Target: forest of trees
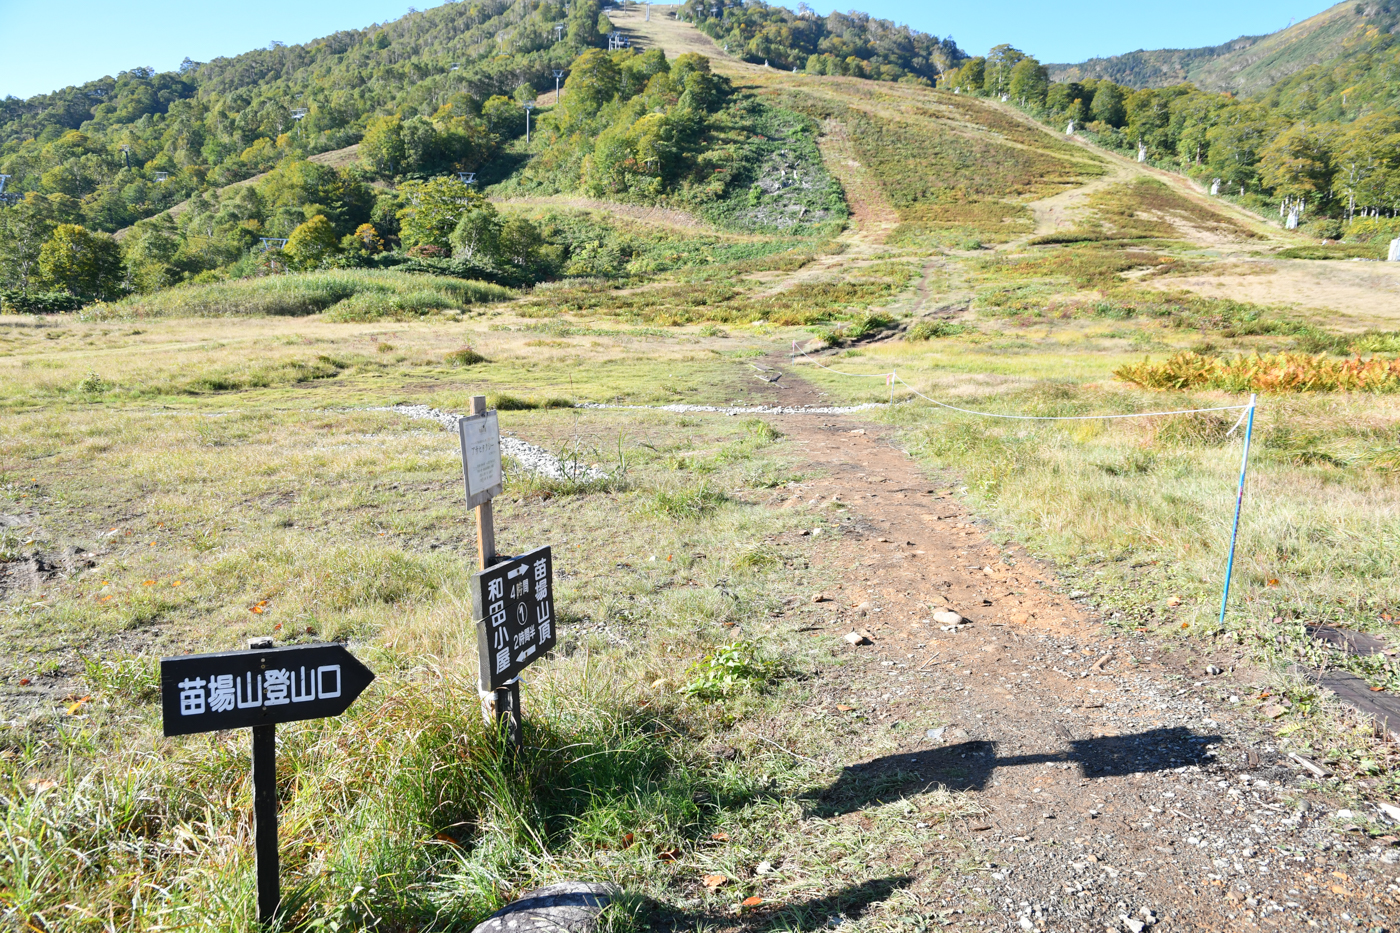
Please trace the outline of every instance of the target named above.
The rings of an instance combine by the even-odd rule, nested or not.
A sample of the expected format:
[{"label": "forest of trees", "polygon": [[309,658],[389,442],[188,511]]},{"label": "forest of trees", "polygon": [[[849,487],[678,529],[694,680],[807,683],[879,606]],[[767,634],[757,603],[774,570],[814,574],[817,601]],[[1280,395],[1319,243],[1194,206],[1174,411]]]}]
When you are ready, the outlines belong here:
[{"label": "forest of trees", "polygon": [[[554,83],[553,70],[566,68],[582,51],[604,45],[612,25],[596,1],[484,0],[446,5],[362,30],[341,32],[303,45],[272,44],[264,49],[206,63],[186,61],[176,73],[141,67],[46,95],[0,101],[0,174],[8,175],[0,218],[0,289],[38,308],[72,304],[55,293],[87,300],[186,281],[217,269],[226,274],[251,274],[268,261],[262,238],[287,239],[316,217],[324,241],[333,231],[341,259],[398,241],[400,194],[373,185],[378,180],[410,180],[481,168],[524,128],[521,103]],[[307,157],[362,142],[359,165],[337,169],[310,163]],[[45,265],[40,254],[60,234],[80,262]],[[129,228],[120,247],[107,234]],[[178,204],[186,207],[173,218],[167,211]],[[368,224],[373,236],[354,236]]]},{"label": "forest of trees", "polygon": [[395,174],[474,168],[488,151],[489,115],[482,110],[494,96],[523,98],[553,85],[552,69],[565,67],[584,49],[602,45],[611,26],[596,0],[573,0],[566,14],[563,1],[483,0],[470,4],[449,4],[359,31],[341,32],[301,46],[280,45],[209,63],[185,62],[178,72],[158,74],[146,67],[26,100],[0,100],[0,174],[10,175],[7,194],[61,194],[78,200],[83,224],[91,230],[115,231],[202,191],[250,178],[281,162],[358,143],[375,117],[400,118],[411,158],[391,168]]},{"label": "forest of trees", "polygon": [[[1282,198],[1306,201],[1305,228],[1323,238],[1340,238],[1346,221],[1395,216],[1400,201],[1400,35],[1371,21],[1357,28],[1339,58],[1301,70],[1255,98],[1203,92],[1188,84],[1136,90],[1107,80],[1051,82],[1039,61],[1006,44],[966,61],[944,76],[941,86],[960,92],[997,97],[1017,105],[1059,128],[1073,124],[1102,144],[1185,172],[1210,187],[1218,178],[1221,194],[1241,198],[1248,205],[1264,211],[1276,210]],[[1389,224],[1353,223],[1356,232],[1377,230],[1377,235],[1395,235]]]},{"label": "forest of trees", "polygon": [[796,12],[758,0],[686,0],[680,11],[681,18],[692,22],[732,53],[754,63],[768,63],[771,67],[802,70],[811,73],[932,84],[941,72],[957,64],[966,57],[951,38],[943,39],[858,12],[834,13],[824,17],[815,14],[805,3],[799,3]]},{"label": "forest of trees", "polygon": [[[505,220],[455,173],[477,172],[517,193],[571,192],[705,210],[725,198],[754,214],[768,196],[755,184],[757,167],[779,149],[812,145],[815,128],[751,95],[738,94],[696,54],[670,61],[659,51],[602,51],[613,25],[597,0],[480,0],[457,3],[297,46],[281,45],[162,73],[144,67],[27,100],[0,100],[0,175],[8,175],[0,208],[0,299],[9,307],[55,310],[179,283],[340,265],[397,266],[516,282],[533,281],[568,267],[570,246],[523,221]],[[1295,73],[1255,98],[1203,92],[1187,84],[1138,90],[1104,80],[1052,82],[1038,61],[1007,44],[970,59],[952,42],[858,13],[818,16],[801,3],[795,12],[757,0],[686,0],[679,14],[747,60],[814,73],[921,84],[1007,100],[1059,129],[1069,122],[1104,145],[1186,172],[1257,209],[1270,210],[1286,197],[1308,201],[1305,228],[1323,238],[1390,233],[1400,201],[1400,49],[1392,17],[1365,15],[1338,58]],[[819,219],[845,216],[838,188],[829,180],[782,209]],[[556,69],[568,75],[557,106],[536,111],[534,145],[521,147],[526,102],[553,85]],[[358,144],[358,157],[311,158]]]}]

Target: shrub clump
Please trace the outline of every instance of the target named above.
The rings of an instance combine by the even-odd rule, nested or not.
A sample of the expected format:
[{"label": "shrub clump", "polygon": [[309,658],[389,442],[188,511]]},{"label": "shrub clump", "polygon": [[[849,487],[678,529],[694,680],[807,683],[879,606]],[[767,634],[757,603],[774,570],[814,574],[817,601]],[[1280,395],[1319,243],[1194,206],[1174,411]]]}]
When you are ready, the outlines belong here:
[{"label": "shrub clump", "polygon": [[905,341],[919,341],[959,335],[969,331],[967,325],[945,320],[923,320],[915,323],[909,327],[905,334]]},{"label": "shrub clump", "polygon": [[733,643],[719,646],[713,653],[692,665],[688,672],[689,679],[679,692],[687,696],[706,701],[720,700],[748,690],[762,690],[785,673],[781,661],[766,656],[754,642],[738,641]]},{"label": "shrub clump", "polygon": [[475,350],[471,346],[467,345],[446,354],[444,361],[450,365],[459,366],[469,366],[488,361],[484,356]]},{"label": "shrub clump", "polygon": [[1400,358],[1338,359],[1289,352],[1222,359],[1184,351],[1161,363],[1144,362],[1122,366],[1113,373],[1122,380],[1147,388],[1164,389],[1188,389],[1209,388],[1233,391],[1271,392],[1308,392],[1339,391],[1400,392]]}]

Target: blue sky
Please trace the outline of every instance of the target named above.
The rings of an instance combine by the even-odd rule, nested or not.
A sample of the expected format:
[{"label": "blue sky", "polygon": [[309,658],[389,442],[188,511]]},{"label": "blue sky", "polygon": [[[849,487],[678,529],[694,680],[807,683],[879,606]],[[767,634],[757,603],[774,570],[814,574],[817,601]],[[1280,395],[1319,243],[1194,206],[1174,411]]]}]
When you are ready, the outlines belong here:
[{"label": "blue sky", "polygon": [[[345,28],[358,28],[404,15],[410,4],[399,0],[280,0],[0,0],[0,95],[26,97],[143,65],[170,71],[186,56],[198,60],[237,54],[275,41],[302,42]],[[1217,0],[1178,0],[1170,5],[1126,4],[1119,0],[1082,0],[1073,4],[1028,0],[1004,0],[998,3],[934,3],[905,0],[848,0],[837,4],[812,2],[820,12],[855,8],[954,39],[968,52],[979,55],[996,43],[1009,42],[1047,62],[1070,62],[1143,48],[1186,47],[1217,44],[1244,34],[1271,32],[1325,9],[1325,1],[1234,0],[1222,6]],[[419,8],[437,5],[420,1]]]}]

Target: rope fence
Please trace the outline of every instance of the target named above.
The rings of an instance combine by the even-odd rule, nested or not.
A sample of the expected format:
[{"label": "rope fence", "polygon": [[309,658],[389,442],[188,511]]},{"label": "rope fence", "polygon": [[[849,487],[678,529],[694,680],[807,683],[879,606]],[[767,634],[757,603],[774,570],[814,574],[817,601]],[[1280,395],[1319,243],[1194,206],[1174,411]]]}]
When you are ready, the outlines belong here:
[{"label": "rope fence", "polygon": [[1131,413],[1060,416],[1010,414],[975,410],[952,405],[926,395],[909,384],[894,370],[883,373],[848,373],[827,366],[798,346],[795,339],[792,343],[792,363],[796,363],[799,356],[805,361],[834,374],[859,378],[883,378],[890,387],[890,406],[894,404],[894,386],[896,381],[912,394],[940,408],[972,416],[1005,420],[1061,422],[1160,417],[1230,411],[1240,411],[1240,418],[1225,436],[1232,436],[1242,423],[1246,425],[1230,543],[1218,622],[1224,625],[1230,590],[1247,474],[1248,462],[1257,403],[1257,394],[1251,394],[1247,404],[1214,407]]}]

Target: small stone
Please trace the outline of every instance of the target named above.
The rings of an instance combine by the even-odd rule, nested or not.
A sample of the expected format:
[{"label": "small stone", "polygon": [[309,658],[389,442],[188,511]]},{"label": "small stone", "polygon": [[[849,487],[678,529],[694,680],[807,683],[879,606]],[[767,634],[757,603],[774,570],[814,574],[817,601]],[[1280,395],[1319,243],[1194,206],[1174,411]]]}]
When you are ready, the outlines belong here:
[{"label": "small stone", "polygon": [[1282,717],[1287,711],[1285,707],[1275,704],[1265,707],[1262,711],[1264,716],[1271,719],[1276,719]]},{"label": "small stone", "polygon": [[863,601],[854,607],[855,611],[863,615],[868,613],[873,607],[871,602],[867,601]]},{"label": "small stone", "polygon": [[1026,931],[1030,931],[1034,929],[1034,924],[1028,917],[1024,917],[1019,918],[1018,923],[1021,929]]},{"label": "small stone", "polygon": [[873,643],[873,639],[869,633],[864,631],[853,631],[844,636],[844,640],[853,646],[865,645]]},{"label": "small stone", "polygon": [[1145,923],[1134,918],[1131,918],[1125,915],[1120,915],[1119,919],[1130,933],[1141,933],[1146,927]]},{"label": "small stone", "polygon": [[775,869],[771,862],[765,860],[760,862],[755,869],[755,873],[759,875],[765,875],[773,873]]},{"label": "small stone", "polygon": [[956,612],[949,610],[938,610],[933,613],[933,620],[941,625],[959,625],[964,621],[964,617]]},{"label": "small stone", "polygon": [[1349,809],[1340,809],[1334,814],[1336,818],[1343,820],[1350,820],[1354,818],[1354,813]]},{"label": "small stone", "polygon": [[1182,598],[1173,595],[1166,600],[1166,605],[1170,607],[1176,607],[1182,605]]},{"label": "small stone", "polygon": [[932,741],[941,741],[948,726],[945,725],[927,730],[925,737]]},{"label": "small stone", "polygon": [[1378,807],[1388,818],[1394,822],[1400,823],[1400,808],[1390,804],[1382,802],[1378,802]]},{"label": "small stone", "polygon": [[1205,672],[1209,675],[1215,676],[1223,673],[1222,669],[1214,665],[1206,666]]}]

